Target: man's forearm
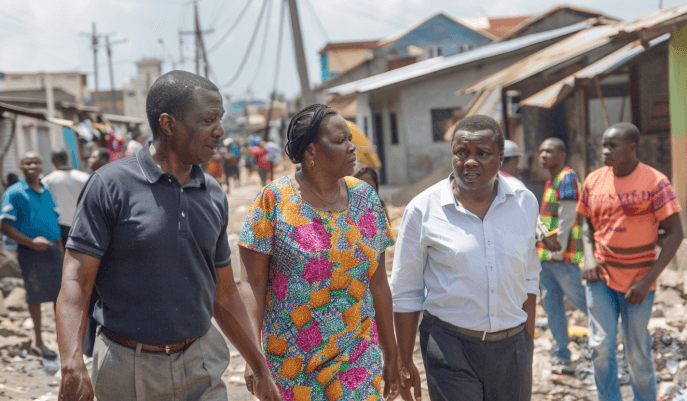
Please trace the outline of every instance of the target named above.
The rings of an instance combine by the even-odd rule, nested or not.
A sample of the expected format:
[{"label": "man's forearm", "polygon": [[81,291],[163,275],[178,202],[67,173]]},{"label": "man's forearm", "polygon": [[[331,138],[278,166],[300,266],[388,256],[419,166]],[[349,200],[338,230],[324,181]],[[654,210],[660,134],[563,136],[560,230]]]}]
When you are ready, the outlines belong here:
[{"label": "man's forearm", "polygon": [[57,301],[57,306],[56,327],[59,350],[63,369],[74,369],[79,363],[83,363],[82,355],[83,353],[83,341],[86,330],[90,297],[92,290],[90,291],[76,279],[66,278],[62,280],[62,286]]},{"label": "man's forearm", "polygon": [[394,312],[394,321],[400,357],[404,364],[407,365],[413,362],[413,355],[416,339],[416,333],[420,316],[420,311],[404,313],[398,312]]},{"label": "man's forearm", "polygon": [[535,325],[536,311],[536,294],[528,294],[528,298],[523,305],[523,309],[528,315],[525,326],[525,330],[534,338]]},{"label": "man's forearm", "polygon": [[596,259],[594,255],[595,249],[594,228],[587,217],[585,217],[583,227],[583,234],[582,238],[585,257],[585,268],[590,268],[595,267],[596,263]]},{"label": "man's forearm", "polygon": [[660,253],[653,266],[645,276],[644,279],[653,283],[659,276],[675,255],[682,242],[684,236],[679,218],[679,214],[676,214],[666,219],[670,225],[666,227],[667,235]]},{"label": "man's forearm", "polygon": [[267,372],[267,366],[260,347],[260,338],[256,336],[244,304],[238,291],[233,291],[215,302],[214,309],[214,316],[220,328],[231,342],[241,354],[254,372]]}]

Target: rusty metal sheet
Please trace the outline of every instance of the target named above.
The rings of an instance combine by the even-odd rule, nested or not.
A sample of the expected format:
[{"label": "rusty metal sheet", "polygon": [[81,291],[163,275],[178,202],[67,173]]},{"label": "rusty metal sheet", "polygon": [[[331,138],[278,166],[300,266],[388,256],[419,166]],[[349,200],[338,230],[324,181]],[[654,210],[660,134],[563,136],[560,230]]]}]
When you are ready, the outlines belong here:
[{"label": "rusty metal sheet", "polygon": [[[642,44],[640,40],[635,41],[598,60],[592,64],[577,72],[568,76],[554,84],[527,98],[519,103],[524,106],[530,106],[544,108],[552,108],[564,100],[579,87],[584,85],[598,76],[607,74],[625,65],[630,61],[643,53],[647,50]],[[666,34],[649,42],[649,49],[666,42],[670,39],[670,34]]]},{"label": "rusty metal sheet", "polygon": [[595,26],[579,32],[574,35],[520,61],[471,85],[459,90],[457,94],[462,94],[486,90],[498,86],[507,87],[564,62],[572,58],[586,53],[613,40],[622,41],[624,37],[628,43],[638,38],[647,41],[655,38],[679,27],[687,24],[687,4],[667,9],[660,10],[629,22],[620,22],[608,25]]},{"label": "rusty metal sheet", "polygon": [[573,58],[577,57],[597,48],[610,43],[611,39],[618,31],[615,25],[602,25],[588,28],[552,45],[497,72],[471,85],[461,89],[457,93],[458,95],[491,89],[500,86],[505,88]]}]

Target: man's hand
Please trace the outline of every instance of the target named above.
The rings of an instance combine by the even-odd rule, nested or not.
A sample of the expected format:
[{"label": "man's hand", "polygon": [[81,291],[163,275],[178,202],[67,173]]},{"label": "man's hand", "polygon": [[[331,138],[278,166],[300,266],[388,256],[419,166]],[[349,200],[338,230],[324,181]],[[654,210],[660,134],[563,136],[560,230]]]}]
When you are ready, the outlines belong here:
[{"label": "man's hand", "polygon": [[58,399],[61,401],[90,401],[94,400],[94,393],[90,379],[85,365],[82,360],[78,367],[74,369],[62,369],[62,376]]},{"label": "man's hand", "polygon": [[644,279],[640,279],[632,284],[632,285],[625,295],[625,299],[629,304],[638,305],[642,304],[650,291],[653,282],[648,282]]},{"label": "man's hand", "polygon": [[251,383],[252,381],[252,389],[254,390],[253,394],[261,401],[282,401],[279,389],[273,380],[269,371],[262,374],[253,373]]},{"label": "man's hand", "polygon": [[396,399],[400,393],[400,380],[397,355],[393,355],[393,360],[389,361],[385,360],[383,366],[382,377],[384,384],[382,400],[391,401]]},{"label": "man's hand", "polygon": [[603,271],[603,267],[600,265],[596,265],[596,266],[589,268],[584,268],[582,271],[582,277],[584,280],[591,281],[599,281],[603,279],[602,275]]},{"label": "man's hand", "polygon": [[562,246],[557,239],[557,238],[555,235],[548,237],[545,238],[541,241],[544,247],[548,250],[555,252],[561,251],[563,249]]},{"label": "man's hand", "polygon": [[39,236],[33,239],[32,238],[32,243],[31,248],[37,251],[44,252],[47,250],[50,245],[50,241],[48,241],[45,237]]},{"label": "man's hand", "polygon": [[[404,401],[417,401],[421,400],[421,382],[419,373],[416,367],[412,362],[407,365],[403,364],[399,357],[399,367],[401,383],[401,396]],[[413,393],[411,393],[411,388],[413,388]]]}]

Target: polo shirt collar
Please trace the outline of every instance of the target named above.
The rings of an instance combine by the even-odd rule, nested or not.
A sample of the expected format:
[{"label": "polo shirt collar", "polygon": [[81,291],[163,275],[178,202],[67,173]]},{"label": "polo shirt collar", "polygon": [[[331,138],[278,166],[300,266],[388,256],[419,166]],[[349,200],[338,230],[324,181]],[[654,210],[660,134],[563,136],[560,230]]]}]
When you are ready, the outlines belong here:
[{"label": "polo shirt collar", "polygon": [[[164,176],[166,175],[156,163],[153,159],[149,148],[152,143],[148,143],[148,145],[141,148],[136,154],[136,158],[147,181],[152,184],[160,180]],[[203,187],[206,183],[204,174],[200,166],[196,165],[193,165],[189,182],[184,185],[184,187]]]},{"label": "polo shirt collar", "polygon": [[[462,207],[456,200],[453,194],[451,182],[453,174],[452,172],[446,180],[441,190],[440,197],[441,205],[444,206],[452,204],[462,209]],[[514,196],[515,194],[513,190],[504,178],[499,173],[498,179],[497,194],[494,202],[499,203],[504,202],[507,196]]]},{"label": "polo shirt collar", "polygon": [[[22,187],[22,188],[24,191],[29,190],[36,192],[28,183],[24,178],[19,178],[18,180]],[[46,188],[46,187],[43,183],[39,181],[39,183],[44,192]]]}]

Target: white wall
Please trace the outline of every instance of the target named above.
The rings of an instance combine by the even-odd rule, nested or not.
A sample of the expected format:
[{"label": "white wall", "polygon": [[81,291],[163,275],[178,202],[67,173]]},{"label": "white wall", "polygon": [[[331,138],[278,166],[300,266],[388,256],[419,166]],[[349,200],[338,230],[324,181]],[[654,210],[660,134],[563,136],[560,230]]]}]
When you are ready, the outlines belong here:
[{"label": "white wall", "polygon": [[[402,185],[413,183],[428,175],[434,171],[450,163],[450,148],[447,142],[433,142],[432,131],[431,110],[446,108],[465,108],[471,101],[473,94],[457,96],[456,91],[502,69],[520,59],[534,52],[534,50],[523,52],[498,59],[487,60],[482,64],[474,64],[446,74],[433,76],[424,80],[405,85],[393,93],[397,93],[393,101],[397,104],[400,141],[400,150],[389,151],[392,147],[387,145],[387,171],[389,184]],[[389,142],[389,136],[385,131],[385,137]],[[385,124],[389,123],[387,114]]]}]

